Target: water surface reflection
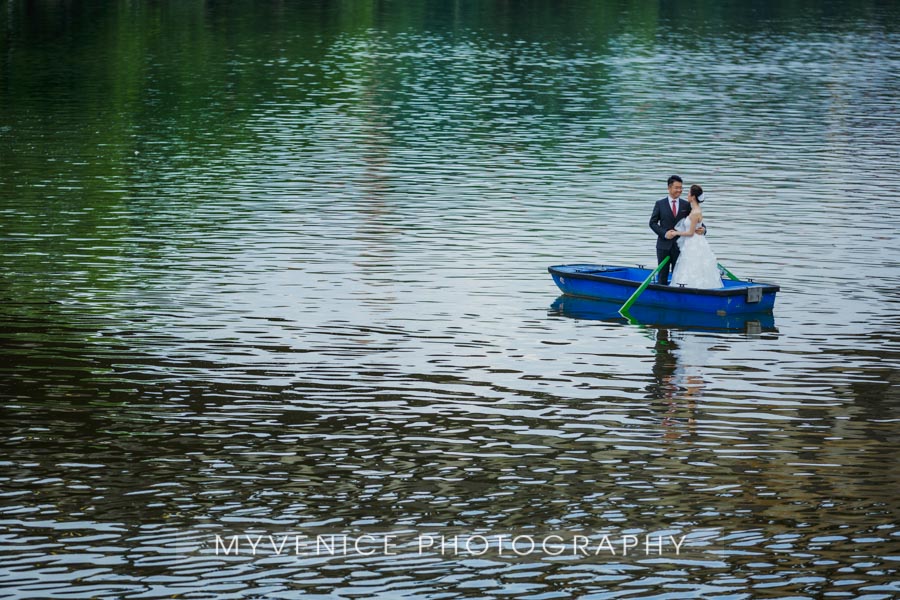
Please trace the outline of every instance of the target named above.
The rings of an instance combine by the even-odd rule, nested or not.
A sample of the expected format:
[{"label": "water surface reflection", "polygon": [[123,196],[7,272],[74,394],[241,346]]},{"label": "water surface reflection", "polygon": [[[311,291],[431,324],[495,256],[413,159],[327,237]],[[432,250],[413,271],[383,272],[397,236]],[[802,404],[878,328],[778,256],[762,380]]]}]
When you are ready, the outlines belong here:
[{"label": "water surface reflection", "polygon": [[[455,3],[395,4],[321,2],[123,5],[8,2],[0,16],[5,45],[0,63],[0,440],[0,584],[19,597],[586,597],[617,594],[815,598],[829,592],[884,598],[896,596],[898,551],[898,274],[889,221],[900,193],[896,124],[899,50],[896,8],[883,4],[778,5],[725,2],[713,12],[686,5],[572,2],[563,7]],[[547,265],[582,262],[651,263],[654,246],[646,221],[670,171],[705,185],[712,243],[723,264],[740,276],[781,284],[775,314],[711,322],[655,313],[626,324],[612,310],[557,296]],[[396,556],[215,556],[213,535],[247,531],[364,534],[532,533],[692,534],[693,549],[685,557],[470,557],[404,551]],[[660,73],[679,74],[679,84],[661,83]]]}]

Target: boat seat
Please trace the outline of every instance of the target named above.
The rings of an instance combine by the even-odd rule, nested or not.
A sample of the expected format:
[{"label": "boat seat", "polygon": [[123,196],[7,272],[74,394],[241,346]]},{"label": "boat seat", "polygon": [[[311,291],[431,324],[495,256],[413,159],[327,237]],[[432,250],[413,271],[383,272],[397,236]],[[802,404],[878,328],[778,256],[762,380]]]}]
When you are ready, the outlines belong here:
[{"label": "boat seat", "polygon": [[606,273],[618,271],[622,271],[626,269],[626,267],[587,267],[583,268],[577,268],[572,271],[578,273],[589,274],[602,273]]}]

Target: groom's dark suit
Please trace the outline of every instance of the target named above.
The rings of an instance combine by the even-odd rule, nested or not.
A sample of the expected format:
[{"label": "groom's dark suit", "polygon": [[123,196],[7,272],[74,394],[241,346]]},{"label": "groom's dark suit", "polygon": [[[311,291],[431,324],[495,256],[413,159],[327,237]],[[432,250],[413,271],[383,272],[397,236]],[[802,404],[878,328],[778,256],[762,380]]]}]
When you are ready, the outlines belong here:
[{"label": "groom's dark suit", "polygon": [[666,239],[665,235],[667,231],[674,229],[676,223],[681,219],[688,216],[692,210],[689,202],[682,199],[678,199],[677,214],[673,214],[670,198],[666,197],[656,202],[649,223],[650,228],[657,234],[658,238],[656,246],[658,263],[662,261],[668,255],[671,260],[659,271],[658,280],[660,284],[667,285],[669,281],[669,271],[674,268],[680,252],[677,242],[678,238]]}]

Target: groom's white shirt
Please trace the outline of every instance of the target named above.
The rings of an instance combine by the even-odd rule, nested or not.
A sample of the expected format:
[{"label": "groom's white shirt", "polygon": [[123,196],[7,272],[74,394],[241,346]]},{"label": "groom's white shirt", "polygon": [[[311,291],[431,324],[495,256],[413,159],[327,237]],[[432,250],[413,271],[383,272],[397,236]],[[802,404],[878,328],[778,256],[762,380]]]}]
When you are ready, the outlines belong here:
[{"label": "groom's white shirt", "polygon": [[[676,199],[671,197],[672,196],[668,196],[668,206],[670,211],[671,209],[672,202],[676,202],[676,209],[681,207],[680,206],[680,197]],[[676,211],[676,217],[677,215],[677,209]]]}]

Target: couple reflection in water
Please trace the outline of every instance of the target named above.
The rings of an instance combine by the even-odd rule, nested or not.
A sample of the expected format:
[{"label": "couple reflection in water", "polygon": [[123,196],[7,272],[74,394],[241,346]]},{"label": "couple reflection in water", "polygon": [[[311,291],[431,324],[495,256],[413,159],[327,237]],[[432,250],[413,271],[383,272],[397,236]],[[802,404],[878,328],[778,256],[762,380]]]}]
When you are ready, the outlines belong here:
[{"label": "couple reflection in water", "polygon": [[700,339],[688,332],[665,328],[651,328],[647,331],[655,333],[654,360],[652,371],[654,380],[648,387],[649,395],[665,411],[662,421],[665,439],[674,440],[695,433],[697,403],[703,395],[705,383],[703,371],[711,356],[709,346]]}]

